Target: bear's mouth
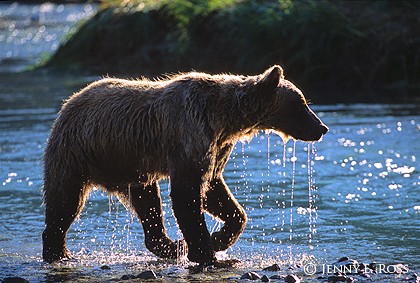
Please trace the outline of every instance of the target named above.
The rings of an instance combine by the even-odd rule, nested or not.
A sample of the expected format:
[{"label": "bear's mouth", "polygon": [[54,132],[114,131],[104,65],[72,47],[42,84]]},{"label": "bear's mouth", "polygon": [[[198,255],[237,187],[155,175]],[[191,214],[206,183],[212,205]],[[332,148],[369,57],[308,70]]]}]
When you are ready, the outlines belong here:
[{"label": "bear's mouth", "polygon": [[325,124],[321,123],[318,127],[317,130],[314,130],[308,134],[308,133],[293,136],[294,139],[300,140],[306,142],[318,142],[322,141],[323,136],[327,133],[329,129]]},{"label": "bear's mouth", "polygon": [[288,140],[293,139],[294,141],[299,140],[305,142],[318,142],[322,141],[323,136],[327,133],[329,129],[326,125],[322,124],[320,124],[317,130],[314,130],[308,133],[308,132],[299,131],[295,133],[287,133],[277,130],[272,129],[264,131],[267,133],[273,133],[281,137],[284,143],[288,143]]}]

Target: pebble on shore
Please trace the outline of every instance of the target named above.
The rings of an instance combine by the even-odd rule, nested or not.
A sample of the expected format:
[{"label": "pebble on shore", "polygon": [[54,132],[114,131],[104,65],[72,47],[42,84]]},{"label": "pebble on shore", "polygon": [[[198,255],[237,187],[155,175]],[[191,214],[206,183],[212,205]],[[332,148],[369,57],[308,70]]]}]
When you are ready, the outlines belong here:
[{"label": "pebble on shore", "polygon": [[296,275],[292,274],[288,274],[284,279],[286,283],[299,283],[301,282],[301,278],[300,278]]},{"label": "pebble on shore", "polygon": [[148,270],[144,271],[137,275],[137,278],[142,279],[146,279],[144,280],[151,279],[157,279],[157,277],[156,273],[152,270]]},{"label": "pebble on shore", "polygon": [[147,270],[140,273],[136,276],[131,274],[126,274],[121,277],[120,280],[124,280],[122,281],[133,279],[141,279],[146,280],[153,279],[157,279],[158,277],[154,271],[152,270]]},{"label": "pebble on shore", "polygon": [[5,283],[28,283],[30,282],[25,279],[20,277],[7,277],[5,278],[0,282]]},{"label": "pebble on shore", "polygon": [[279,265],[278,264],[274,264],[272,265],[267,267],[262,270],[266,271],[279,271],[281,269]]},{"label": "pebble on shore", "polygon": [[244,274],[243,274],[240,279],[245,279],[256,280],[261,278],[261,277],[258,273],[254,272],[248,272]]}]

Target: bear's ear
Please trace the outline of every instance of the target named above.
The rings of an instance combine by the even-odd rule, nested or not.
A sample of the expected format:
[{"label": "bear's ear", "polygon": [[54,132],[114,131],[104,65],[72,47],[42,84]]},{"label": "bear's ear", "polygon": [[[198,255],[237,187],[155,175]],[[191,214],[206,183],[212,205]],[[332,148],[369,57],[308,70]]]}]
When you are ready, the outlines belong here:
[{"label": "bear's ear", "polygon": [[265,90],[268,91],[272,91],[278,87],[280,83],[280,81],[283,77],[283,70],[280,66],[276,65],[275,65],[264,72],[261,76],[261,77],[257,83],[260,86]]}]

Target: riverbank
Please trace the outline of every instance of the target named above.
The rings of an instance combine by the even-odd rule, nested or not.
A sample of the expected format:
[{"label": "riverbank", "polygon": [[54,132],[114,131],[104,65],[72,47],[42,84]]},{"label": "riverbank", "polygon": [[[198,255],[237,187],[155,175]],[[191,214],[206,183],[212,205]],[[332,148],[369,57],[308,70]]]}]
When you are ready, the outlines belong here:
[{"label": "riverbank", "polygon": [[126,74],[132,76],[156,76],[166,73],[195,70],[214,73],[223,72],[246,74],[257,74],[271,65],[279,63],[284,67],[286,76],[302,88],[314,103],[358,102],[390,102],[397,103],[418,101],[420,89],[420,36],[418,15],[420,11],[420,4],[416,1],[272,1],[237,0],[225,1],[132,1],[128,3],[116,0],[105,2],[96,15],[81,25],[77,32],[65,41],[44,66],[64,70],[81,69],[103,74]]},{"label": "riverbank", "polygon": [[[276,282],[299,283],[334,283],[338,282],[359,283],[419,283],[420,277],[415,273],[402,264],[358,263],[357,261],[347,258],[342,258],[337,262],[328,264],[308,261],[302,265],[292,265],[280,262],[259,267],[254,264],[251,268],[248,263],[240,264],[235,268],[215,268],[209,267],[204,270],[200,270],[187,264],[176,264],[159,260],[149,260],[146,264],[141,257],[129,258],[120,255],[120,262],[108,262],[104,260],[100,263],[91,259],[85,258],[81,264],[80,260],[71,260],[66,262],[49,265],[44,263],[27,261],[19,267],[19,271],[14,275],[0,277],[1,283],[54,282],[133,282],[143,282],[147,280],[151,282],[173,283],[196,282],[222,283],[241,282]],[[128,260],[123,264],[122,260]],[[107,260],[112,261],[113,257]]]}]

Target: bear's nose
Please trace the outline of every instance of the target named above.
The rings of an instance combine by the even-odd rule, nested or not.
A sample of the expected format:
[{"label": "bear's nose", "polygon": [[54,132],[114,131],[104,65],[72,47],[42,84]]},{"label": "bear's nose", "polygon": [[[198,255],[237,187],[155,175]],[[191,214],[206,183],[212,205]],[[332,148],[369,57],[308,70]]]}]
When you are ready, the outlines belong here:
[{"label": "bear's nose", "polygon": [[322,134],[326,134],[327,133],[329,129],[325,124],[321,124],[320,127],[321,125],[321,130]]}]

